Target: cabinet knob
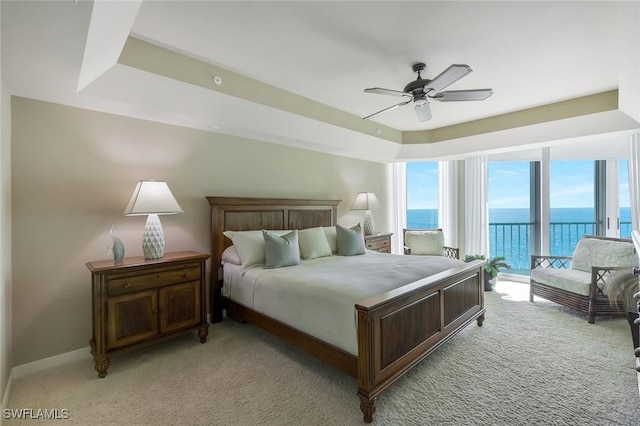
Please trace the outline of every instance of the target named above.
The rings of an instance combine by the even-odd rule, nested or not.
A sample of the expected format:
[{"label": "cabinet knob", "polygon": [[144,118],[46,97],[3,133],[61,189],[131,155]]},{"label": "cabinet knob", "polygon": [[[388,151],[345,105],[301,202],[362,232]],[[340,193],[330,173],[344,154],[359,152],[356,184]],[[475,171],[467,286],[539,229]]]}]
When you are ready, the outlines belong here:
[{"label": "cabinet knob", "polygon": [[152,314],[155,315],[159,314],[158,313],[158,310],[152,310]]},{"label": "cabinet knob", "polygon": [[182,276],[185,278],[189,278],[189,274],[187,273],[186,273]]},{"label": "cabinet knob", "polygon": [[123,288],[127,289],[131,287],[131,284],[128,282],[124,284],[123,287]]}]

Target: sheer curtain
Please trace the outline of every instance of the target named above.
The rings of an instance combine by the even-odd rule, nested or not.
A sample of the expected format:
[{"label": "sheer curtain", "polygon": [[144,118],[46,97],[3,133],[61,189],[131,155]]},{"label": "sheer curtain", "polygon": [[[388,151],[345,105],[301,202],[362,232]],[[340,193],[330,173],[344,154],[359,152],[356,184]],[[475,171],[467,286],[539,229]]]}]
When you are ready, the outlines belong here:
[{"label": "sheer curtain", "polygon": [[406,226],[406,163],[392,163],[391,168],[391,198],[392,202],[391,211],[391,230],[396,238],[392,238],[392,253],[400,254],[404,254],[403,241],[403,231]]},{"label": "sheer curtain", "polygon": [[478,156],[465,159],[465,253],[469,255],[481,254],[488,257],[489,253],[488,234],[488,205],[487,156]]},{"label": "sheer curtain", "polygon": [[452,247],[460,247],[458,240],[458,221],[459,217],[458,210],[458,161],[439,161],[439,200],[438,219],[439,227],[443,229],[446,245]]},{"label": "sheer curtain", "polygon": [[628,169],[630,200],[630,206],[632,225],[632,230],[639,230],[640,224],[640,134],[629,135],[629,148]]}]

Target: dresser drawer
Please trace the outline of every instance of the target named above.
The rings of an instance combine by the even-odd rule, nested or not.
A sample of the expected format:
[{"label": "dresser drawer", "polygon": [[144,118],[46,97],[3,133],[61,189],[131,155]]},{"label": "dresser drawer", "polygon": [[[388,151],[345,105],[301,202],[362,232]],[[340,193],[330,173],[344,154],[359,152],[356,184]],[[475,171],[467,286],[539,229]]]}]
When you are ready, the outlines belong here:
[{"label": "dresser drawer", "polygon": [[110,276],[107,283],[107,290],[109,295],[116,295],[154,288],[177,283],[194,280],[199,280],[201,276],[201,269],[199,264],[187,264],[180,267],[158,268],[149,273],[127,274],[121,274]]},{"label": "dresser drawer", "polygon": [[371,250],[381,250],[389,247],[390,243],[389,239],[387,238],[379,238],[381,239],[371,240],[366,242],[366,248],[370,249]]}]

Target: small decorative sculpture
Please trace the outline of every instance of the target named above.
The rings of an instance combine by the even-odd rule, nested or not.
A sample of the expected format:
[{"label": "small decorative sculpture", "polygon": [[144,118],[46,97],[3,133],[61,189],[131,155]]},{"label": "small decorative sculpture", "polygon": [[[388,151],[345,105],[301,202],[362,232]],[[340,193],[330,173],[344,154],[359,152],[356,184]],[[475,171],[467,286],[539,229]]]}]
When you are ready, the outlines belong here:
[{"label": "small decorative sculpture", "polygon": [[125,252],[125,248],[122,242],[115,234],[113,224],[110,231],[113,241],[113,246],[111,250],[113,254],[115,264],[116,263],[122,263],[124,256]]}]

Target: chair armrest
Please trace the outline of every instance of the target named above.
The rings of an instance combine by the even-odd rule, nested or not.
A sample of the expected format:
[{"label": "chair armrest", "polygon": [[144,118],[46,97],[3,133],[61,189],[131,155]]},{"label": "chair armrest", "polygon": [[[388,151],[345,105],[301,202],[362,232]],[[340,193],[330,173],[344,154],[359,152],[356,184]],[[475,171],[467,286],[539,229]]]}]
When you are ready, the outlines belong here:
[{"label": "chair armrest", "polygon": [[596,291],[602,294],[602,290],[599,284],[605,284],[605,279],[611,272],[618,271],[622,271],[627,270],[631,272],[634,268],[630,266],[617,267],[597,266],[591,266],[591,283],[592,291],[595,290],[593,286],[598,286]]},{"label": "chair armrest", "polygon": [[455,259],[459,259],[459,248],[456,248],[444,246],[444,256],[447,257]]},{"label": "chair armrest", "polygon": [[568,268],[572,259],[572,256],[564,256],[542,255],[531,255],[531,269],[540,268]]},{"label": "chair armrest", "polygon": [[[450,247],[444,246],[444,256],[447,257],[455,259],[459,259],[459,249]],[[411,255],[411,248],[404,246],[404,254],[407,255]]]}]

